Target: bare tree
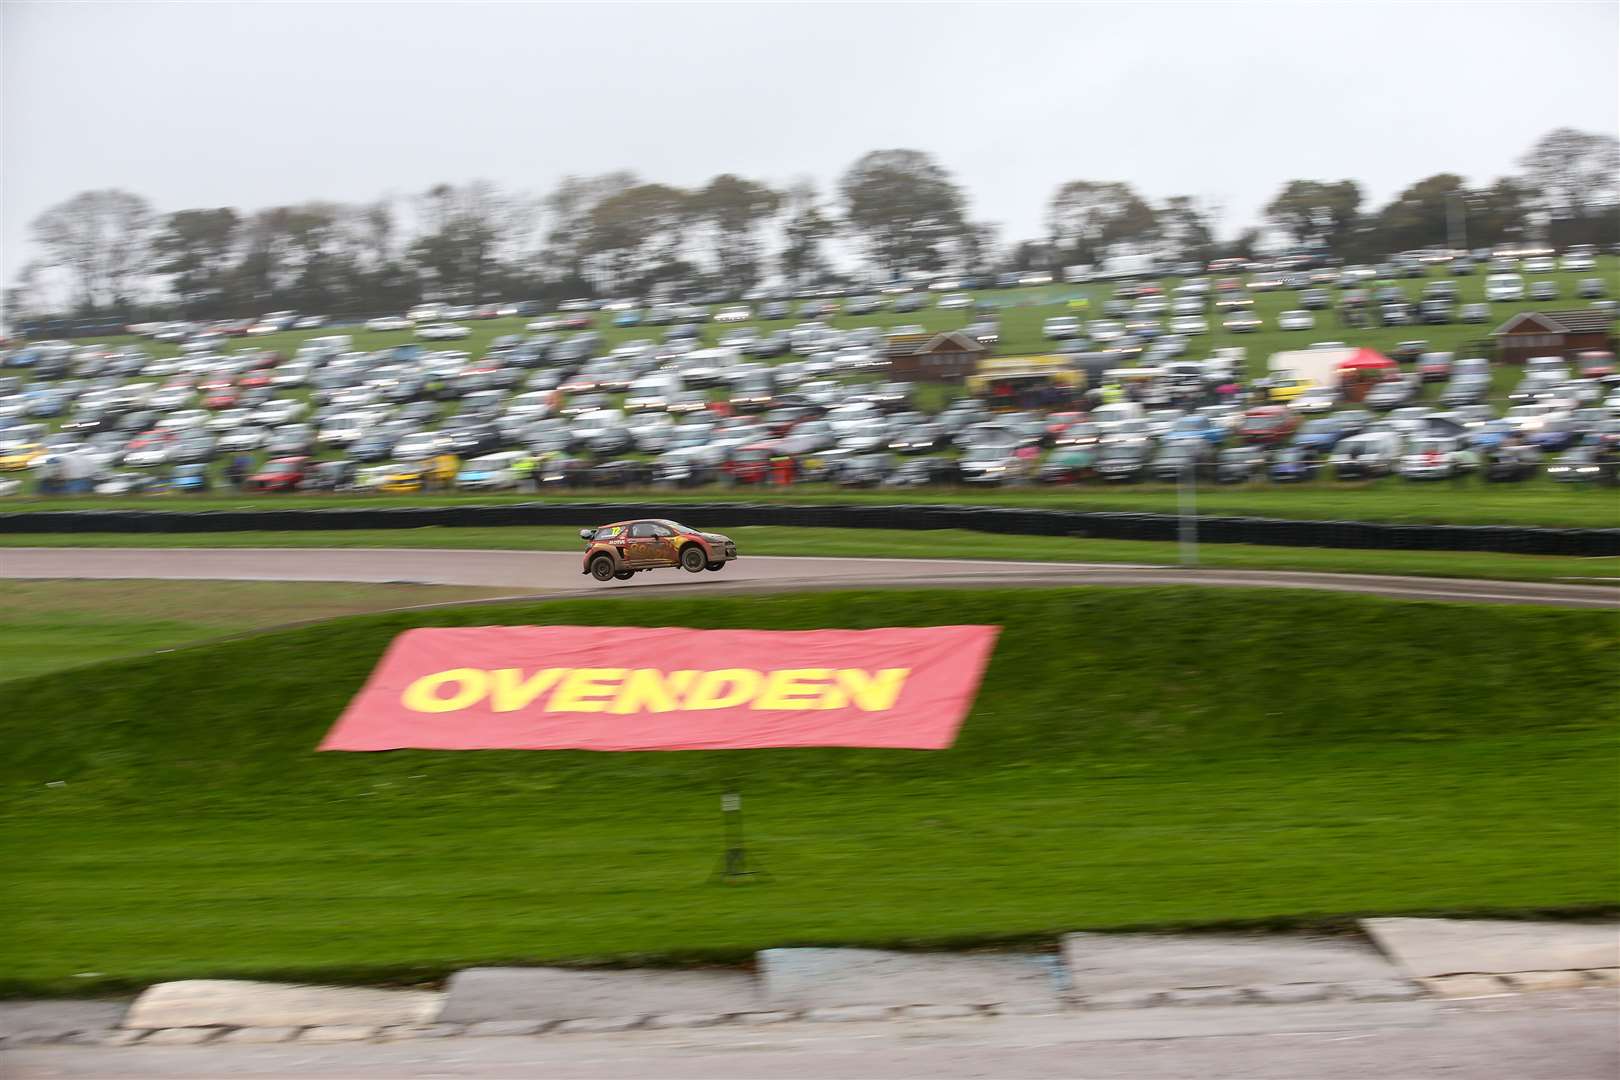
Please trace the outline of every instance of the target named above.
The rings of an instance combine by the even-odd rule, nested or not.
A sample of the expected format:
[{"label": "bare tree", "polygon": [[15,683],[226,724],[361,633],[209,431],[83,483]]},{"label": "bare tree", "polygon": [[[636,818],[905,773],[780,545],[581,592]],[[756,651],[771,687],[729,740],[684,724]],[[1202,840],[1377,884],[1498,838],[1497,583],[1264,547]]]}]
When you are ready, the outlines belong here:
[{"label": "bare tree", "polygon": [[1558,128],[1541,137],[1520,159],[1526,181],[1536,190],[1540,207],[1555,217],[1583,218],[1605,210],[1612,212],[1620,197],[1620,141],[1613,135],[1582,132],[1571,128]]},{"label": "bare tree", "polygon": [[45,254],[45,264],[63,269],[73,280],[77,306],[86,311],[129,307],[136,282],[147,270],[154,220],[152,209],[144,198],[118,189],[83,192],[42,212],[31,224],[31,233]]}]

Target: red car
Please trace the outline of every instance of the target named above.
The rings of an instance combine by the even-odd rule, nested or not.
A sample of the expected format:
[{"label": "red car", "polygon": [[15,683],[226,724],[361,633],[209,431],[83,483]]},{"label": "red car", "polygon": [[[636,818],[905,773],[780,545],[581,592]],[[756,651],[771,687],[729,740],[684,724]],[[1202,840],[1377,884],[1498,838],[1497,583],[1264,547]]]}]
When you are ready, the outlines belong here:
[{"label": "red car", "polygon": [[1243,442],[1267,446],[1276,445],[1287,439],[1300,424],[1299,416],[1284,406],[1261,406],[1247,411],[1237,430],[1240,438]]},{"label": "red car", "polygon": [[246,490],[259,492],[294,491],[304,482],[310,469],[311,459],[305,455],[273,459],[267,462],[259,471],[248,478],[245,485]]},{"label": "red car", "polygon": [[614,523],[597,528],[580,530],[580,537],[587,542],[581,571],[601,582],[630,579],[635,573],[653,569],[678,567],[693,573],[722,570],[727,562],[737,558],[736,544],[722,534],[700,532],[667,519],[641,519]]}]

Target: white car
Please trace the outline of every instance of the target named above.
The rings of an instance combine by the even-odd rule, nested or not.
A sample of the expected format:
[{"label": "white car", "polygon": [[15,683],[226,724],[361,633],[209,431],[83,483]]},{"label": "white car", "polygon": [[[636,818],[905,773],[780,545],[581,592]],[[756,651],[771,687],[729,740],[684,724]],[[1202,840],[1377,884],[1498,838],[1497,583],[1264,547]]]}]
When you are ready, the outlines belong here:
[{"label": "white car", "polygon": [[1171,333],[1185,335],[1200,335],[1208,332],[1207,320],[1201,315],[1183,315],[1171,319],[1169,326]]},{"label": "white car", "polygon": [[1594,269],[1595,263],[1593,255],[1582,253],[1574,253],[1563,256],[1562,267],[1564,271],[1590,271]]},{"label": "white car", "polygon": [[122,464],[128,467],[142,468],[168,464],[174,451],[172,446],[166,443],[162,443],[127,452],[123,457]]},{"label": "white car", "polygon": [[413,307],[406,312],[405,318],[413,322],[429,322],[443,318],[442,311],[444,306],[436,303],[423,303]]},{"label": "white car", "polygon": [[948,310],[969,308],[973,303],[973,299],[970,295],[962,293],[953,293],[940,299],[937,304],[937,308]]},{"label": "white car", "polygon": [[402,316],[384,316],[368,320],[364,325],[368,331],[388,332],[401,331],[412,329],[413,324],[411,320]]},{"label": "white car", "polygon": [[500,452],[471,459],[464,463],[456,476],[455,483],[457,488],[467,490],[508,490],[517,487],[519,476],[514,467],[517,461],[525,455],[521,452]]},{"label": "white car", "polygon": [[1488,276],[1485,283],[1485,295],[1488,302],[1515,302],[1524,300],[1525,285],[1522,277],[1515,273],[1496,273]]},{"label": "white car", "polygon": [[562,320],[555,316],[544,316],[528,322],[525,326],[526,330],[532,332],[548,332],[557,330],[562,324]]},{"label": "white car", "polygon": [[224,434],[219,441],[216,448],[220,453],[235,453],[258,450],[263,446],[269,435],[263,428],[251,426],[235,428]]},{"label": "white car", "polygon": [[1555,258],[1544,257],[1536,257],[1525,260],[1523,268],[1526,273],[1542,273],[1553,272],[1558,268]]},{"label": "white car", "polygon": [[1331,389],[1320,387],[1314,387],[1301,392],[1289,405],[1292,410],[1303,415],[1317,415],[1329,412],[1339,404],[1338,395]]},{"label": "white car", "polygon": [[416,335],[423,340],[458,340],[468,337],[471,331],[468,327],[453,323],[428,323],[417,328]]},{"label": "white car", "polygon": [[752,310],[745,306],[735,306],[721,309],[714,317],[715,323],[730,323],[745,322],[752,318]]},{"label": "white car", "polygon": [[1292,331],[1314,329],[1314,317],[1310,311],[1299,309],[1283,311],[1278,317],[1278,329]]}]

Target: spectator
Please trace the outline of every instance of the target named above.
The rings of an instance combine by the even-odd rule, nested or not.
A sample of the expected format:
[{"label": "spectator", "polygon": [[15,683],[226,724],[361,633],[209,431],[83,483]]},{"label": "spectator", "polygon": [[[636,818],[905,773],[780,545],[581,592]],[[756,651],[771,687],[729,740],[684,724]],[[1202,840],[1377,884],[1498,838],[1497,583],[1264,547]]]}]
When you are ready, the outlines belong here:
[{"label": "spectator", "polygon": [[225,470],[227,480],[234,489],[241,490],[251,472],[251,460],[246,454],[239,454],[232,458],[228,463]]}]

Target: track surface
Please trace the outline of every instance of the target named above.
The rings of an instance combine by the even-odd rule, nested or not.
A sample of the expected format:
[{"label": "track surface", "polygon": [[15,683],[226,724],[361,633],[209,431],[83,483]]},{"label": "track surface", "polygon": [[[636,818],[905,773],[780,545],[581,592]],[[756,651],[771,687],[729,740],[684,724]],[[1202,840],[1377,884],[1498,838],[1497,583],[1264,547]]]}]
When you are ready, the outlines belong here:
[{"label": "track surface", "polygon": [[650,589],[717,593],[797,591],[857,587],[966,587],[1090,585],[1183,585],[1309,589],[1410,599],[1620,608],[1620,590],[1604,586],[1396,576],[1202,569],[1144,565],[891,559],[744,557],[718,573],[659,570],[603,585],[580,573],[580,555],[568,552],[418,549],[271,549],[15,548],[0,552],[0,578],[164,579],[401,582],[511,588],[514,596],[645,593]]}]

